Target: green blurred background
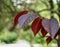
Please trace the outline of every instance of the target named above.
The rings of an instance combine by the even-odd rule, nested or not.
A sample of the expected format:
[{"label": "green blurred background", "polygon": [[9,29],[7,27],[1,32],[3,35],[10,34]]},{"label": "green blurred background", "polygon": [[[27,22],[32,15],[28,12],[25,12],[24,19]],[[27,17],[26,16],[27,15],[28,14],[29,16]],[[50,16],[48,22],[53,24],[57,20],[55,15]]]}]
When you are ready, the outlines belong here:
[{"label": "green blurred background", "polygon": [[[44,47],[57,47],[57,41],[56,40],[52,40],[51,44],[50,42],[49,45],[47,45],[46,40],[47,37],[42,38],[41,35],[40,31],[35,38],[33,34],[33,33],[30,27],[31,24],[29,24],[26,28],[22,29],[21,30],[17,24],[16,28],[13,23],[14,19],[14,18],[18,13],[19,12],[28,8],[29,8],[36,11],[37,12],[39,13],[37,14],[41,14],[39,15],[46,18],[50,18],[50,16],[51,18],[50,13],[47,9],[51,8],[50,7],[48,0],[29,0],[31,1],[27,0],[0,0],[0,44],[4,44],[15,43],[19,40],[22,40],[23,39],[31,43],[32,44],[36,44],[34,43],[39,44],[43,45],[41,46]],[[54,10],[57,11],[57,9],[56,0],[52,1],[54,2]],[[54,14],[54,17],[59,21],[57,14]]]}]

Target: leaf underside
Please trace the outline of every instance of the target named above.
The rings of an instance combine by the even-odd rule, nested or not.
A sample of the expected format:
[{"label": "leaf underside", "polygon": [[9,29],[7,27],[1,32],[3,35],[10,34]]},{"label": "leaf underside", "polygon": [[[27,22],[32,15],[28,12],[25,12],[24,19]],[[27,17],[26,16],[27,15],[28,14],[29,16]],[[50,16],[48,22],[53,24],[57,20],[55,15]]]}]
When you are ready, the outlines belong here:
[{"label": "leaf underside", "polygon": [[29,11],[25,10],[20,12],[15,16],[14,21],[14,22],[15,27],[18,23],[18,21],[19,17],[23,15],[29,13],[27,12]]},{"label": "leaf underside", "polygon": [[50,18],[52,19],[45,19],[42,21],[42,25],[45,30],[49,33],[52,39],[54,39],[54,38],[57,33],[59,29],[58,21],[54,18]]},{"label": "leaf underside", "polygon": [[27,23],[29,23],[35,20],[38,16],[38,14],[34,13],[28,13],[30,14],[26,14],[22,16],[18,19],[18,23],[21,29],[22,28],[23,28],[29,24]]}]

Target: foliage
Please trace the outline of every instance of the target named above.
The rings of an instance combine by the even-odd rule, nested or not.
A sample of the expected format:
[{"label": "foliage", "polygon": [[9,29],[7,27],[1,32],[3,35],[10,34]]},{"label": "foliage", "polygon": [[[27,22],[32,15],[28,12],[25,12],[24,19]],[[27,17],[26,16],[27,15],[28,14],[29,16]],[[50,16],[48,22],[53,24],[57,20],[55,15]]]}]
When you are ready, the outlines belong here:
[{"label": "foliage", "polygon": [[[26,28],[23,28],[23,30],[22,29],[19,29],[18,25],[17,26],[14,26],[13,21],[16,15],[17,15],[17,13],[21,12],[22,10],[29,10],[29,12],[33,13],[32,12],[35,12],[38,13],[39,16],[50,19],[52,15],[53,15],[54,18],[56,18],[60,24],[59,17],[60,16],[59,12],[60,12],[60,1],[59,0],[56,1],[56,3],[54,1],[52,2],[50,0],[34,0],[32,2],[28,3],[26,1],[22,1],[22,0],[19,1],[18,0],[15,0],[13,1],[13,0],[0,0],[0,36],[2,37],[0,38],[2,43],[3,42],[2,40],[7,41],[3,43],[6,43],[7,42],[7,43],[10,43],[13,42],[13,39],[16,39],[15,42],[17,39],[25,39],[32,43],[33,40],[34,39],[34,36],[33,33],[32,33],[30,28],[31,26],[30,25],[31,25],[31,23],[29,23],[29,25]],[[45,40],[47,37],[46,38],[42,39],[40,32],[38,32],[38,34],[36,35],[36,38],[35,38],[36,40],[34,40],[34,42],[39,43],[41,42],[43,44],[45,42]],[[52,41],[53,43],[58,43],[56,42],[56,39]],[[8,33],[8,35],[5,34],[5,33]],[[7,32],[6,30],[8,30]],[[4,35],[6,35],[5,37]],[[46,35],[49,36],[49,35]],[[20,2],[18,3],[18,2]],[[7,29],[5,30],[5,29]],[[19,34],[17,35],[17,34]],[[17,36],[19,36],[17,37]],[[52,5],[51,5],[52,4]],[[29,27],[29,28],[28,27]],[[21,31],[22,30],[22,31]],[[4,34],[4,35],[3,35]],[[40,35],[39,34],[40,34]],[[43,42],[42,42],[43,41]],[[45,45],[45,44],[44,45]]]}]

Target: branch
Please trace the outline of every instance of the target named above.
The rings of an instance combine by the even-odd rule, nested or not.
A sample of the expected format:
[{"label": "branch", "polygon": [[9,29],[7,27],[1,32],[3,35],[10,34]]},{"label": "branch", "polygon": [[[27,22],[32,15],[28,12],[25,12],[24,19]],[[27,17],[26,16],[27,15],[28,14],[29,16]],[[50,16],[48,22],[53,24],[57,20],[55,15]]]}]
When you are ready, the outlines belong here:
[{"label": "branch", "polygon": [[45,1],[40,0],[47,8],[49,6]]},{"label": "branch", "polygon": [[[51,10],[55,9],[54,8],[53,0],[49,0],[50,8],[50,10]],[[51,15],[51,17],[53,17],[53,13],[55,12],[52,11],[50,11]]]},{"label": "branch", "polygon": [[39,10],[38,13],[45,11],[50,11],[50,9],[41,9],[43,10]]}]

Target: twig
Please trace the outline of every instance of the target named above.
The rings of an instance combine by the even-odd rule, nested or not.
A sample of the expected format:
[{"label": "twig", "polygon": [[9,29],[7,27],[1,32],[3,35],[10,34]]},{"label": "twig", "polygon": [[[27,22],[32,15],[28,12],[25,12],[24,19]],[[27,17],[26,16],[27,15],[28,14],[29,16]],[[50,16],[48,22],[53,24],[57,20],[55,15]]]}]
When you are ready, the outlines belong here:
[{"label": "twig", "polygon": [[49,6],[45,1],[40,0],[47,8]]},{"label": "twig", "polygon": [[39,10],[38,13],[46,11],[52,11],[49,9],[41,9],[43,10]]},{"label": "twig", "polygon": [[[50,8],[50,10],[51,10],[55,9],[54,8],[53,0],[49,0]],[[52,11],[50,11],[51,15],[51,17],[53,17],[53,13],[55,12]]]}]

